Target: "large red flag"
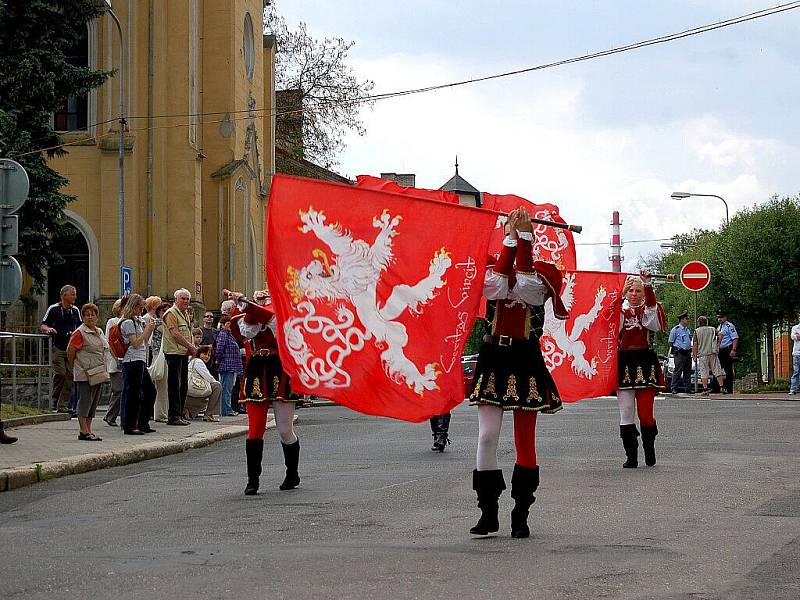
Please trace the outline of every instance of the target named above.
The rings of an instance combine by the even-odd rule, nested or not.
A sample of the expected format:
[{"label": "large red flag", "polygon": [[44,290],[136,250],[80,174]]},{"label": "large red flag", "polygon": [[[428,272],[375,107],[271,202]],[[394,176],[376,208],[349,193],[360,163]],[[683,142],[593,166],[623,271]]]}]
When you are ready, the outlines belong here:
[{"label": "large red flag", "polygon": [[[535,239],[533,247],[535,259],[553,263],[562,271],[574,271],[576,267],[576,254],[573,235],[569,230],[552,227],[534,223],[534,229]],[[483,193],[482,198],[482,207],[494,211],[508,213],[522,206],[527,207],[532,217],[544,220],[565,223],[559,212],[558,206],[551,204],[535,204],[524,198],[512,194],[502,195]],[[504,236],[503,227],[505,218],[498,218],[494,228],[489,250],[491,254],[499,254]]]},{"label": "large red flag", "polygon": [[459,197],[455,193],[443,190],[431,190],[422,188],[408,187],[402,186],[393,181],[367,175],[358,175],[356,185],[360,187],[383,191],[410,195],[421,198],[446,202],[455,204],[459,204]]},{"label": "large red flag", "polygon": [[496,218],[491,212],[396,194],[276,174],[270,192],[267,225],[267,279],[278,318],[280,357],[296,391],[324,396],[360,412],[417,422],[452,409],[464,399],[461,357],[482,292],[489,234]]},{"label": "large red flag", "polygon": [[555,381],[563,401],[570,402],[609,394],[617,388],[617,351],[622,289],[627,275],[623,273],[584,271],[567,272],[564,277],[561,298],[570,313],[568,320],[554,319],[551,300],[545,304],[545,325],[540,342],[545,362]]}]

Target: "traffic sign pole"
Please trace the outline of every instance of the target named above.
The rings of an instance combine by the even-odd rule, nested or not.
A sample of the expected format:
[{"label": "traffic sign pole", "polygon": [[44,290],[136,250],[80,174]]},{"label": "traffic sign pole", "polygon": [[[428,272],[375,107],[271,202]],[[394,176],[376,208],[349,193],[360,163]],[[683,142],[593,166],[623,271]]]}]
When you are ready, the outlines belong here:
[{"label": "traffic sign pole", "polygon": [[[695,335],[697,326],[697,316],[698,294],[710,284],[711,278],[711,273],[709,267],[701,261],[690,261],[683,266],[680,273],[680,280],[686,289],[694,292],[694,312]],[[699,355],[695,357],[694,374],[694,390],[696,393],[698,386],[698,381]]]}]

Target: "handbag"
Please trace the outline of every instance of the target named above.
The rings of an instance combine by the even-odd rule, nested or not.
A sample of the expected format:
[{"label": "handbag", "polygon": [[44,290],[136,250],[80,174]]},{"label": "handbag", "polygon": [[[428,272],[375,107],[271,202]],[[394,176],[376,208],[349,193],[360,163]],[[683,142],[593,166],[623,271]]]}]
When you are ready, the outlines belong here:
[{"label": "handbag", "polygon": [[85,372],[87,376],[87,381],[90,386],[95,386],[109,381],[110,379],[105,363],[104,364],[88,369]]},{"label": "handbag", "polygon": [[161,349],[156,357],[148,368],[148,372],[153,382],[161,381],[165,377],[166,371],[166,364],[163,347],[164,345],[162,337]]},{"label": "handbag", "polygon": [[197,373],[193,366],[189,373],[188,390],[188,395],[200,398],[204,398],[211,395],[212,391],[210,383]]}]

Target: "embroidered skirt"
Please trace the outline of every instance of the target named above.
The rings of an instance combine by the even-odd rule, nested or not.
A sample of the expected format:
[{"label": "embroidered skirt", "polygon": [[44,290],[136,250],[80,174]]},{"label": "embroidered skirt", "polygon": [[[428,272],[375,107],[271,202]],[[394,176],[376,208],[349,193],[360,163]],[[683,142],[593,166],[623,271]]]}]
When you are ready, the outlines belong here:
[{"label": "embroidered skirt", "polygon": [[556,386],[544,362],[538,341],[534,340],[514,341],[513,346],[501,346],[491,343],[484,343],[481,348],[474,373],[472,389],[469,397],[470,405],[479,405],[483,404],[499,406],[504,410],[528,410],[551,414],[562,410],[562,403]]},{"label": "embroidered skirt", "polygon": [[285,402],[296,402],[301,399],[298,395],[291,392],[288,376],[284,373],[277,353],[266,356],[252,355],[247,364],[243,401],[248,402],[260,402],[278,400]]},{"label": "embroidered skirt", "polygon": [[641,389],[650,387],[661,389],[665,387],[665,382],[662,369],[655,352],[651,349],[640,349],[636,350],[620,350],[618,364],[618,389]]}]

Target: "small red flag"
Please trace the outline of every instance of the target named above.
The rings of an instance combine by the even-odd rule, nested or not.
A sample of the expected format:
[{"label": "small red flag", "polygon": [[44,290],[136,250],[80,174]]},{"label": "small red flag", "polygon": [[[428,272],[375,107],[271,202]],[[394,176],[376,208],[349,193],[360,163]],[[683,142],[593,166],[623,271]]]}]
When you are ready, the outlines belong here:
[{"label": "small red flag", "polygon": [[544,330],[540,342],[545,363],[552,374],[562,400],[568,402],[610,394],[617,388],[617,354],[622,290],[627,274],[610,272],[575,271],[564,274],[561,298],[570,314],[566,321],[554,319],[551,300],[545,306],[546,316]]},{"label": "small red flag", "polygon": [[482,293],[489,237],[496,215],[473,208],[404,195],[276,174],[271,187],[267,223],[267,278],[278,320],[280,357],[295,391],[326,397],[360,412],[417,422],[450,410],[464,399],[461,357]]},{"label": "small red flag", "polygon": [[[534,259],[553,263],[562,271],[574,271],[576,267],[576,253],[572,231],[534,223],[534,232],[535,238],[533,247]],[[508,213],[521,207],[526,207],[534,218],[562,223],[566,223],[560,215],[558,207],[553,204],[535,204],[524,198],[512,194],[500,195],[485,193],[482,196],[482,207],[494,211]],[[490,243],[490,254],[499,254],[504,236],[503,226],[506,218],[500,217],[496,222]]]}]

